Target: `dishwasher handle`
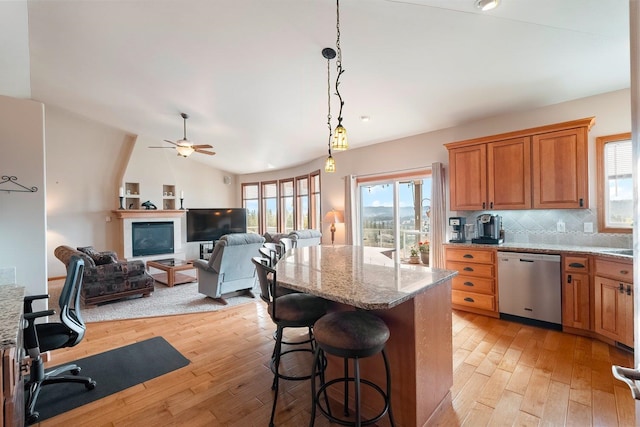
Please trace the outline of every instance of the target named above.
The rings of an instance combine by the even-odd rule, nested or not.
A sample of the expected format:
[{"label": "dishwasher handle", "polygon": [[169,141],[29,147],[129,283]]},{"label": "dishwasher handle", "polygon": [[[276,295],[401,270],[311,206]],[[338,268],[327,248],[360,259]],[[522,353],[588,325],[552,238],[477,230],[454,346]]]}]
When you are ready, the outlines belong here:
[{"label": "dishwasher handle", "polygon": [[519,261],[522,262],[527,262],[532,263],[536,261],[534,260],[520,258]]}]

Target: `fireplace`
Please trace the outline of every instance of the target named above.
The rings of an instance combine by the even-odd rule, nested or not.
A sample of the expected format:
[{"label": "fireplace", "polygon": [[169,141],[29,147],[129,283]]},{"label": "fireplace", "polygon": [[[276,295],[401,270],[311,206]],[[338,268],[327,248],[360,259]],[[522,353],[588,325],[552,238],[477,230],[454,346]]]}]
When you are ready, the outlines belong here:
[{"label": "fireplace", "polygon": [[132,254],[134,257],[139,256],[145,256],[163,254],[174,254],[174,221],[161,221],[159,222],[132,222]]}]

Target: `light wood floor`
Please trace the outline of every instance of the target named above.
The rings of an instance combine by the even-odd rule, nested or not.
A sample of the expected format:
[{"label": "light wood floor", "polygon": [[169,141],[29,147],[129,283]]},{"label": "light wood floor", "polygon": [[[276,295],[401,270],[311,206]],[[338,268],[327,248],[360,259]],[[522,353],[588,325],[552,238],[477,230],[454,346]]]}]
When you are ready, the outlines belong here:
[{"label": "light wood floor", "polygon": [[[41,426],[63,425],[68,426],[267,426],[273,397],[270,387],[272,379],[268,364],[273,345],[272,335],[274,328],[261,302],[256,302],[211,313],[96,323],[89,324],[85,339],[77,347],[54,352],[52,364],[62,363],[155,336],[162,336],[192,361],[184,368],[42,422]],[[610,364],[633,366],[632,355],[595,340],[456,311],[453,315],[453,348],[454,384],[451,390],[451,401],[446,403],[430,425],[449,426],[520,425],[635,426],[634,403],[626,386],[611,376]],[[282,381],[275,424],[296,427],[309,424],[309,383]],[[318,415],[315,426],[329,426],[328,422]],[[295,362],[289,361],[289,369],[295,369]],[[388,425],[386,418],[379,425]]]}]

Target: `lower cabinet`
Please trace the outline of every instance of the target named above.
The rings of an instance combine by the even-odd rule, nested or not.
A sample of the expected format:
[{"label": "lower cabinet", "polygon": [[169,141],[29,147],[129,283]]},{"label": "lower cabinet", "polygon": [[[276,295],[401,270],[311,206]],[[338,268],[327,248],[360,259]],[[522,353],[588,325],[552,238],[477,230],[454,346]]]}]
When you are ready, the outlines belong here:
[{"label": "lower cabinet", "polygon": [[633,264],[608,260],[596,259],[594,284],[595,302],[595,316],[594,329],[596,333],[630,347],[634,346],[633,297]]},{"label": "lower cabinet", "polygon": [[496,251],[492,249],[461,248],[445,247],[446,266],[447,270],[457,270],[459,274],[452,279],[452,306],[457,309],[470,311],[495,317],[499,317],[496,293]]},{"label": "lower cabinet", "polygon": [[586,330],[591,330],[590,301],[590,256],[578,256],[562,255],[562,272],[563,276],[562,289],[562,323],[564,327]]}]

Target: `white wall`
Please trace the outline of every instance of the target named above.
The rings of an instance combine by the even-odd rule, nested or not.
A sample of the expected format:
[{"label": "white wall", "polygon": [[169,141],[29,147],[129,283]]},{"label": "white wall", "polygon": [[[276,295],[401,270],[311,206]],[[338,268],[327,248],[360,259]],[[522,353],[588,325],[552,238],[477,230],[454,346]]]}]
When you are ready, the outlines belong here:
[{"label": "white wall", "polygon": [[46,234],[45,197],[46,197],[45,170],[44,105],[37,102],[0,96],[0,138],[2,150],[0,157],[0,176],[15,176],[20,184],[30,188],[37,187],[37,192],[7,192],[2,190],[21,189],[10,182],[0,186],[0,270],[15,271],[15,283],[27,287],[27,294],[41,294],[47,291]]},{"label": "white wall", "polygon": [[[596,121],[589,135],[589,162],[590,206],[592,210],[596,209],[595,181],[596,177],[595,160],[595,138],[598,136],[631,131],[630,102],[630,91],[627,89],[559,104],[530,111],[516,112],[450,128],[360,148],[334,153],[338,172],[331,174],[321,173],[322,205],[323,214],[333,208],[340,210],[344,209],[344,176],[349,175],[364,175],[427,167],[434,162],[441,162],[448,166],[448,153],[443,144],[457,141],[595,116]],[[323,168],[324,158],[298,168],[260,174],[244,175],[239,177],[240,182],[262,181],[282,177],[289,177]],[[336,236],[336,243],[344,243],[344,227],[337,227]],[[323,235],[328,236],[329,224],[323,224]],[[351,141],[356,141],[357,135],[349,134]]]}]

